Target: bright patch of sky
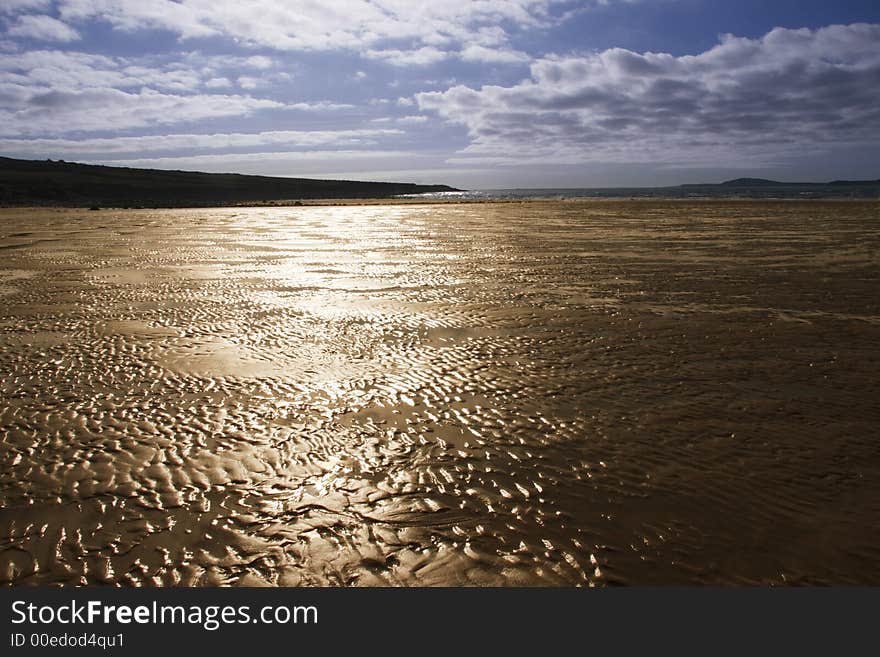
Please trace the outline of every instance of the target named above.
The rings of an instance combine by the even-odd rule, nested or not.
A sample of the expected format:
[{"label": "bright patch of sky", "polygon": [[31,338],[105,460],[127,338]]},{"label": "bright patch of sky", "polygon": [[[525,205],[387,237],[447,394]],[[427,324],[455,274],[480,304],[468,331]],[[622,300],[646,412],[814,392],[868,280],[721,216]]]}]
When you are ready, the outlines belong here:
[{"label": "bright patch of sky", "polygon": [[880,2],[867,1],[764,0],[320,0],[2,0],[0,14],[0,155],[33,159],[60,159],[116,165],[307,177],[445,183],[464,188],[628,186],[713,181],[744,175],[790,180],[880,178]]}]

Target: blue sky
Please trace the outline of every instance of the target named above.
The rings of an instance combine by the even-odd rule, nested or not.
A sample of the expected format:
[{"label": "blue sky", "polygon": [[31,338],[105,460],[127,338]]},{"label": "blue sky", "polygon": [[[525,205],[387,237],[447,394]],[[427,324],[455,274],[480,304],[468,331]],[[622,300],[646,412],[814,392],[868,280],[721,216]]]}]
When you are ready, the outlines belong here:
[{"label": "blue sky", "polygon": [[880,177],[880,3],[874,1],[568,0],[287,0],[1,0],[0,17],[0,153],[11,157],[60,159],[116,165],[309,177],[445,183],[466,188],[658,185],[721,180],[746,174],[797,181]]}]

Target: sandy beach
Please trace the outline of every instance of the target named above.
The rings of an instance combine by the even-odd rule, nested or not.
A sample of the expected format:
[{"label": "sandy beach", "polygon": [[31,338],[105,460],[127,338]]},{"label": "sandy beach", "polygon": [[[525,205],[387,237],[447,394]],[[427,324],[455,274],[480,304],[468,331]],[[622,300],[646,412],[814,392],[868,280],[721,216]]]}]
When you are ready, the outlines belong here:
[{"label": "sandy beach", "polygon": [[880,584],[880,413],[877,365],[880,334],[880,238],[877,202],[570,200],[497,203],[389,204],[166,210],[0,209],[0,581],[17,585],[45,584],[359,586],[698,584],[725,585]]}]

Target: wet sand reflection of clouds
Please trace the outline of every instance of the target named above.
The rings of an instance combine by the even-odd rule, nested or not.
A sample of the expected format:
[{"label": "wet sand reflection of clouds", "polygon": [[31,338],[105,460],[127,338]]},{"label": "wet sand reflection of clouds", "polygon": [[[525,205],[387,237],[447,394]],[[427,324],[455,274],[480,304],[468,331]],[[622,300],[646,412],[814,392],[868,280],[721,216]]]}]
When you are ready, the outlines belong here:
[{"label": "wet sand reflection of clouds", "polygon": [[602,201],[507,204],[370,206],[89,212],[4,210],[1,214],[0,419],[4,449],[0,461],[0,579],[16,584],[539,585],[654,584],[878,583],[880,467],[875,448],[877,384],[871,366],[879,339],[877,203]]}]

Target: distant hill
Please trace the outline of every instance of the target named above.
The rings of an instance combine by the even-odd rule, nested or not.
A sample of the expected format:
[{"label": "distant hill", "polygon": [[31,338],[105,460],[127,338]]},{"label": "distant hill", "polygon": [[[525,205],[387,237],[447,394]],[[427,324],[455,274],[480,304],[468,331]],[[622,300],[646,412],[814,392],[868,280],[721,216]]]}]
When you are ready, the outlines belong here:
[{"label": "distant hill", "polygon": [[746,186],[750,187],[759,186],[777,186],[787,184],[777,181],[758,178],[738,178],[731,180],[725,181],[719,184],[725,186]]},{"label": "distant hill", "polygon": [[31,205],[149,207],[198,206],[235,204],[249,202],[309,199],[384,198],[398,195],[448,191],[459,191],[445,185],[421,185],[406,183],[308,179],[112,167],[47,160],[43,161],[24,160],[0,157],[0,205],[11,206]]},{"label": "distant hill", "polygon": [[837,180],[825,183],[787,182],[783,182],[758,178],[738,178],[720,183],[721,186],[742,187],[781,186],[795,185],[812,186],[850,185],[857,186],[870,186],[880,184],[880,179],[876,180]]},{"label": "distant hill", "polygon": [[806,182],[786,182],[760,178],[743,177],[725,181],[720,183],[695,183],[685,184],[678,186],[685,188],[753,188],[772,187],[776,188],[799,187],[807,189],[834,186],[869,187],[875,187],[880,185],[880,180],[837,180],[829,182],[816,183]]}]

